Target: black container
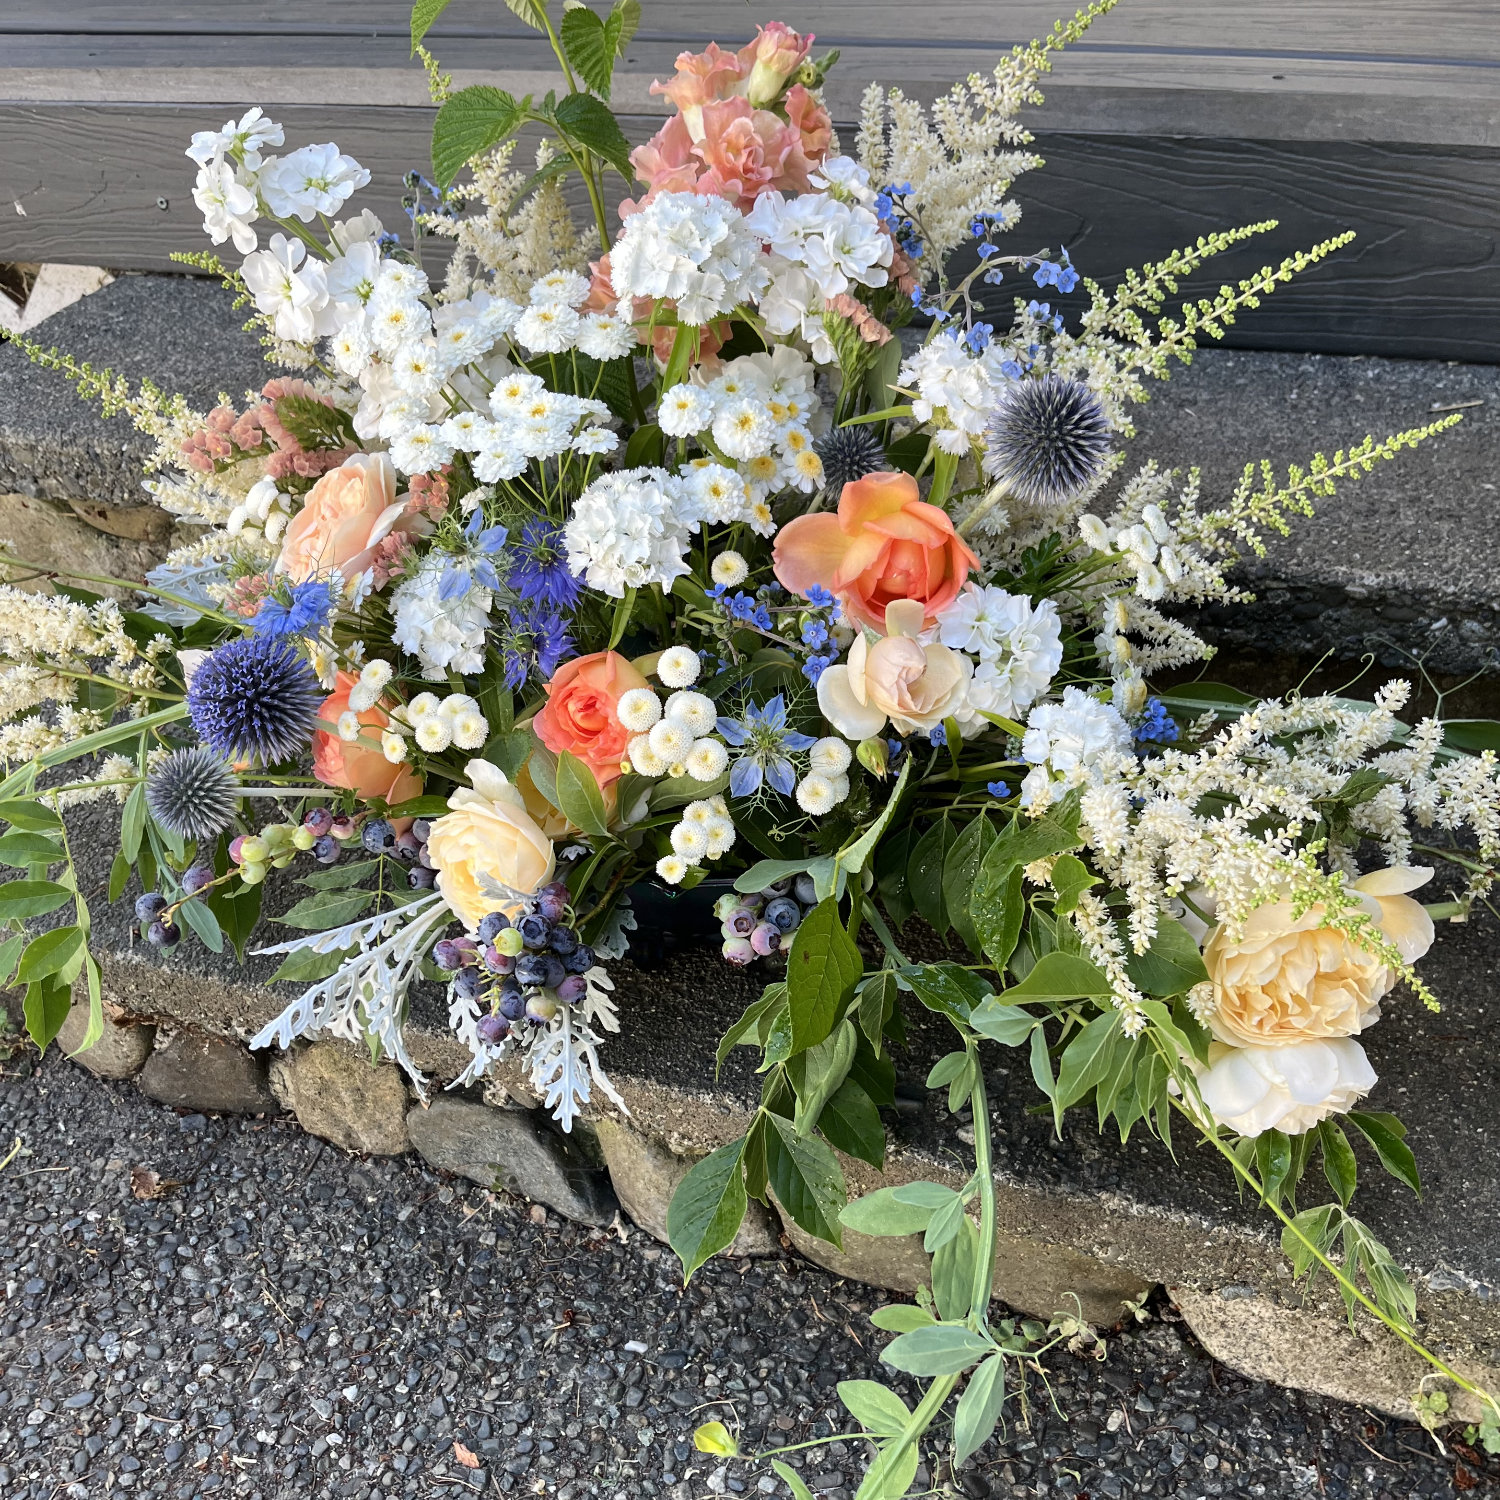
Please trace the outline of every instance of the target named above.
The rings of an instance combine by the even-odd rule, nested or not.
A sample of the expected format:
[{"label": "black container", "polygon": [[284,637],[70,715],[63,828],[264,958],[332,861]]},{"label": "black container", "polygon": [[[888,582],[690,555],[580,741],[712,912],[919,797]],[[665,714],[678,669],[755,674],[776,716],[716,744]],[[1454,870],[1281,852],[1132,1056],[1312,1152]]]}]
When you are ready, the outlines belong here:
[{"label": "black container", "polygon": [[627,957],[638,969],[649,971],[661,968],[677,953],[705,946],[718,947],[722,940],[719,921],[712,910],[719,897],[735,890],[731,878],[709,878],[687,892],[651,883],[638,883],[626,888],[636,920],[636,929],[630,933]]}]

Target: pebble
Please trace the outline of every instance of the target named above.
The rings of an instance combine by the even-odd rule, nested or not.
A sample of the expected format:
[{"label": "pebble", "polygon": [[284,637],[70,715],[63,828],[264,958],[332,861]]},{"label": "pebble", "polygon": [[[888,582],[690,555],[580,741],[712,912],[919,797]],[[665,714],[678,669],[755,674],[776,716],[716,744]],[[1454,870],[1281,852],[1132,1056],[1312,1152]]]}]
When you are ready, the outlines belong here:
[{"label": "pebble", "polygon": [[[0,1305],[0,1494],[7,1500],[84,1500],[116,1491],[165,1500],[418,1500],[481,1493],[493,1500],[700,1500],[712,1494],[789,1499],[781,1480],[747,1463],[709,1464],[691,1447],[694,1426],[714,1415],[736,1432],[745,1451],[794,1445],[852,1430],[833,1390],[840,1379],[886,1380],[912,1405],[920,1392],[877,1362],[884,1341],[867,1316],[890,1298],[789,1259],[707,1263],[685,1291],[672,1254],[634,1230],[627,1241],[548,1216],[546,1223],[466,1182],[441,1180],[413,1156],[354,1163],[284,1120],[215,1119],[210,1140],[134,1090],[49,1061],[38,1077],[0,1076],[0,1139],[24,1138],[40,1171],[0,1174],[0,1286],[15,1289]],[[1453,1494],[1460,1459],[1444,1459],[1418,1427],[1246,1379],[1211,1363],[1173,1324],[1154,1321],[1110,1340],[1104,1364],[1056,1351],[1046,1365],[1063,1422],[1040,1384],[958,1479],[968,1500],[1184,1496],[1191,1500],[1433,1500]],[[786,1457],[819,1500],[849,1500],[862,1478],[868,1448],[862,1441],[818,1445]],[[158,1201],[133,1199],[128,1166],[139,1164],[182,1186]],[[481,1460],[474,1470],[456,1461],[456,1443]]]}]

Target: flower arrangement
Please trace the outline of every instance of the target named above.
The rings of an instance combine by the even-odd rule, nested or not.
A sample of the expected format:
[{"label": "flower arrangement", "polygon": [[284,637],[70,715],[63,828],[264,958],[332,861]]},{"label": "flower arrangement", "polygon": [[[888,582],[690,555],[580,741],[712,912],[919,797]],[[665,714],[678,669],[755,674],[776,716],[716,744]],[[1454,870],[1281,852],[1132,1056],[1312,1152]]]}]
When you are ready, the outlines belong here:
[{"label": "flower arrangement", "polygon": [[[370,175],[331,143],[294,147],[259,109],[191,141],[206,232],[243,258],[224,274],[288,374],[207,413],[29,346],[157,439],[148,490],[198,535],[142,580],[76,578],[47,598],[0,587],[4,861],[26,873],[0,889],[6,971],[25,984],[29,1032],[45,1047],[81,974],[100,1025],[100,980],[62,813],[111,791],[124,806],[110,900],[136,880],[144,940],[245,946],[266,884],[295,878],[308,893],[276,919],[302,934],[267,948],[305,989],[253,1044],[327,1033],[363,1039],[426,1087],[402,1040],[410,985],[440,979],[474,1079],[516,1054],[565,1129],[599,1093],[624,1108],[602,1065],[619,1016],[606,966],[629,951],[632,886],[717,883],[724,961],[766,967],[766,990],[723,1040],[763,1051],[764,1098],[747,1135],[694,1167],[674,1202],[669,1232],[689,1274],[732,1240],[748,1198],[772,1195],[812,1235],[924,1233],[933,1277],[918,1306],[883,1310],[889,1365],[932,1382],[916,1411],[880,1386],[840,1392],[877,1447],[860,1500],[908,1492],[923,1435],[954,1394],[955,1463],[978,1450],[1002,1414],[1005,1365],[1077,1330],[989,1322],[995,1219],[982,1044],[1022,1049],[1054,1115],[1087,1103],[1122,1136],[1187,1122],[1282,1219],[1295,1268],[1332,1272],[1347,1298],[1412,1339],[1413,1289],[1349,1207],[1358,1174],[1351,1136],[1415,1188],[1415,1159],[1394,1116],[1357,1108],[1376,1081],[1358,1039],[1400,984],[1434,1004],[1415,971],[1441,916],[1460,916],[1491,887],[1500,850],[1500,774],[1476,727],[1400,719],[1410,689],[1266,701],[1185,676],[1214,654],[1174,607],[1245,599],[1230,569],[1320,497],[1459,419],[1365,442],[1281,476],[1251,463],[1232,494],[1207,499],[1197,477],[1128,464],[1132,408],[1179,360],[1347,235],[1163,315],[1180,278],[1269,225],[1211,235],[1105,290],[1052,251],[1006,252],[1016,177],[1039,164],[1017,119],[1059,51],[1112,7],[1102,0],[928,107],[872,85],[854,138],[840,143],[820,96],[830,57],[778,22],[741,47],[679,56],[665,125],[633,151],[607,107],[613,71],[640,10],[511,4],[555,49],[567,88],[540,101],[481,86],[455,93],[421,44],[443,1],[421,0],[412,25],[437,101],[433,183],[414,179],[407,244],[351,201]],[[950,1020],[957,1044],[927,1081],[974,1114],[976,1171],[962,1190],[921,1182],[847,1201],[837,1151],[879,1165],[903,1008],[915,1003]],[[1297,1213],[1296,1188],[1316,1154],[1336,1201]],[[1419,904],[1439,856],[1468,875],[1450,901]],[[947,949],[938,962],[907,957],[917,918]],[[520,128],[544,130],[533,171],[516,163]],[[74,921],[33,936],[22,922],[72,905]],[[52,768],[102,753],[94,774],[59,782]],[[565,183],[581,184],[593,222],[574,222]],[[1081,314],[1033,296],[1084,288]],[[88,589],[126,583],[139,607]],[[699,1443],[734,1450],[714,1423]]]}]

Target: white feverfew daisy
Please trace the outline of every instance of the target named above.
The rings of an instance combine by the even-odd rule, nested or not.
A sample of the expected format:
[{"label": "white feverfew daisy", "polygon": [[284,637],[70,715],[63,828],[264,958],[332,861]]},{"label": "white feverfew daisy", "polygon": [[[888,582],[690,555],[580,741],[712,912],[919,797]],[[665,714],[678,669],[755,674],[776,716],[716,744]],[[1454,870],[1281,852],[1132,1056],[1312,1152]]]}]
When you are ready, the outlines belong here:
[{"label": "white feverfew daisy", "polygon": [[515,326],[514,337],[532,353],[562,353],[574,347],[580,327],[580,316],[568,307],[553,303],[530,306],[522,313]]},{"label": "white feverfew daisy", "polygon": [[666,687],[677,689],[690,687],[697,681],[701,671],[701,662],[696,652],[687,646],[673,646],[664,651],[658,659],[656,675]]},{"label": "white feverfew daisy", "polygon": [[423,425],[414,428],[394,440],[389,450],[391,461],[398,471],[407,474],[424,474],[434,472],[453,459],[453,448],[442,439],[442,427],[434,425]]},{"label": "white feverfew daisy", "polygon": [[360,683],[369,687],[378,693],[388,685],[393,675],[393,668],[389,662],[380,658],[373,658],[363,665],[359,674]]},{"label": "white feverfew daisy", "polygon": [[795,795],[799,806],[806,812],[815,817],[825,814],[837,805],[834,783],[830,778],[820,773],[813,772],[802,779],[796,786]]},{"label": "white feverfew daisy", "polygon": [[448,723],[439,715],[429,715],[418,724],[415,731],[415,738],[418,745],[425,753],[439,753],[448,748],[453,741],[452,731]]},{"label": "white feverfew daisy", "polygon": [[529,290],[529,301],[533,306],[552,305],[576,308],[587,299],[590,285],[588,279],[579,273],[558,269],[545,275],[534,282]]},{"label": "white feverfew daisy", "polygon": [[443,441],[460,451],[476,452],[484,446],[496,432],[495,424],[473,411],[466,410],[455,413],[440,424],[439,431]]},{"label": "white feverfew daisy", "polygon": [[424,397],[434,393],[442,383],[443,375],[442,365],[434,345],[424,339],[403,345],[391,361],[392,377],[398,389],[411,396]]},{"label": "white feverfew daisy", "polygon": [[714,412],[713,402],[701,388],[682,382],[664,393],[659,403],[658,422],[663,432],[672,437],[681,438],[695,435],[710,425]]},{"label": "white feverfew daisy", "polygon": [[751,398],[740,398],[724,403],[716,413],[712,426],[714,440],[723,453],[736,460],[747,460],[768,452],[775,435],[774,426],[763,405]]},{"label": "white feverfew daisy", "polygon": [[348,744],[358,740],[361,732],[361,726],[358,714],[351,709],[340,714],[337,721],[337,732],[340,739]]},{"label": "white feverfew daisy", "polygon": [[684,489],[698,509],[701,519],[711,524],[728,524],[744,520],[749,502],[749,494],[744,480],[735,471],[715,462],[690,469],[683,477]]},{"label": "white feverfew daisy", "polygon": [[576,337],[578,350],[594,359],[605,361],[626,357],[634,353],[638,343],[635,329],[627,322],[604,313],[586,313],[581,315]]},{"label": "white feverfew daisy", "polygon": [[572,451],[586,455],[600,455],[614,452],[619,446],[619,435],[609,428],[592,426],[586,426],[573,437],[571,444]]},{"label": "white feverfew daisy", "polygon": [[546,392],[545,383],[537,376],[526,371],[510,371],[495,382],[489,398],[492,413],[497,418],[523,416],[538,395]]},{"label": "white feverfew daisy", "polygon": [[707,853],[710,858],[717,859],[728,853],[736,841],[736,831],[732,820],[725,814],[714,814],[708,821],[705,826],[708,843]]},{"label": "white feverfew daisy", "polygon": [[829,736],[818,739],[809,749],[809,764],[812,771],[830,777],[841,775],[848,769],[852,760],[852,753],[848,744],[838,737]]},{"label": "white feverfew daisy", "polygon": [[408,721],[414,725],[430,715],[439,714],[441,706],[440,701],[433,693],[425,691],[416,695],[407,706],[406,715]]},{"label": "white feverfew daisy", "polygon": [[681,762],[692,747],[695,738],[689,730],[671,721],[664,720],[659,722],[649,731],[648,738],[651,749],[669,765]]},{"label": "white feverfew daisy", "polygon": [[406,739],[396,731],[388,727],[381,733],[381,748],[385,759],[392,764],[403,764],[408,758],[409,752]]},{"label": "white feverfew daisy", "polygon": [[695,862],[700,861],[707,852],[708,838],[703,828],[682,820],[672,828],[669,836],[673,849],[680,855]]},{"label": "white feverfew daisy", "polygon": [[657,875],[668,884],[675,885],[682,881],[691,867],[686,859],[677,854],[660,857],[655,867]]},{"label": "white feverfew daisy", "polygon": [[453,715],[450,721],[453,744],[463,750],[478,750],[484,746],[489,736],[488,720],[478,711],[477,706],[465,709]]}]

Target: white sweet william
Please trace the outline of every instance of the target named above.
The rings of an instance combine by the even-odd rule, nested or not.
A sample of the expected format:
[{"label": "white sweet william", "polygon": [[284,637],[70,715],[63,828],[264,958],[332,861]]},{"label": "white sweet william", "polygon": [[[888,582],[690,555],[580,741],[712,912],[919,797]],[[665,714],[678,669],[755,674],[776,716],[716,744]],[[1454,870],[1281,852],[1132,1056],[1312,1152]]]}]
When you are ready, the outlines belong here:
[{"label": "white sweet william", "polygon": [[1292,1135],[1301,1134],[1333,1114],[1346,1112],[1377,1083],[1377,1077],[1360,1045],[1350,1037],[1304,1041],[1289,1046],[1230,1048],[1215,1043],[1210,1050],[1210,1065],[1197,1076],[1200,1095],[1216,1121],[1248,1138],[1273,1129]]},{"label": "white sweet william", "polygon": [[454,599],[441,599],[440,587],[448,566],[448,556],[440,551],[426,556],[413,574],[394,590],[391,600],[394,642],[403,650],[419,658],[427,681],[445,680],[450,671],[466,675],[480,672],[484,665],[484,645],[493,595],[476,584]]},{"label": "white sweet william", "polygon": [[579,498],[563,533],[569,568],[590,587],[617,599],[623,597],[627,589],[657,583],[665,587],[690,571],[684,556],[690,534],[699,530],[694,506],[686,497],[681,480],[659,468],[640,468],[604,475],[589,486]]},{"label": "white sweet william", "polygon": [[240,270],[257,309],[271,316],[276,336],[289,342],[308,344],[327,329],[328,290],[323,262],[307,262],[305,245],[278,233],[271,236],[268,248],[248,255]]},{"label": "white sweet william", "polygon": [[766,282],[760,245],[736,208],[717,196],[666,192],[629,218],[610,255],[612,288],[622,302],[637,297],[673,299],[683,324],[702,325],[752,299]]},{"label": "white sweet william", "polygon": [[1077,785],[1093,779],[1093,774],[1107,756],[1128,754],[1132,743],[1130,729],[1118,710],[1073,686],[1065,687],[1060,701],[1045,702],[1031,709],[1022,743],[1022,755],[1033,767],[1023,782],[1020,801],[1026,808],[1044,797],[1053,778],[1061,778],[1067,785]]}]

